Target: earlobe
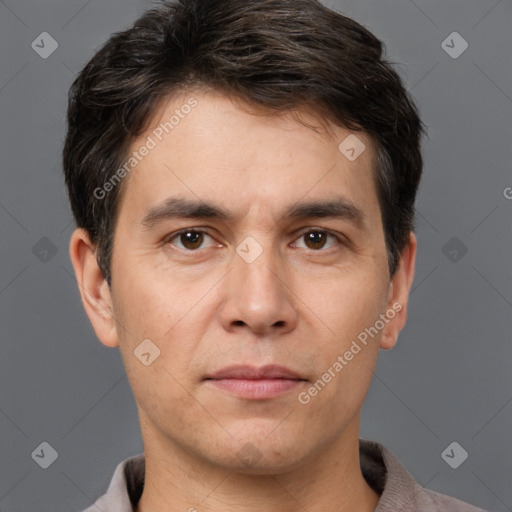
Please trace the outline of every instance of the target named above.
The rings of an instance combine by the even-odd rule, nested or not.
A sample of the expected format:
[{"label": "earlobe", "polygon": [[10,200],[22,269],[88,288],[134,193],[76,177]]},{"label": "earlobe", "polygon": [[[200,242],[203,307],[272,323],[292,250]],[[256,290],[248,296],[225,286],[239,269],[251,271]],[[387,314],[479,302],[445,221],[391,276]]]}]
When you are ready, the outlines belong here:
[{"label": "earlobe", "polygon": [[98,265],[96,257],[96,248],[91,242],[88,234],[83,228],[78,228],[73,232],[70,242],[69,251],[83,305],[97,336],[104,345],[111,347],[119,346],[110,290],[107,282]]},{"label": "earlobe", "polygon": [[380,348],[385,349],[390,349],[394,347],[397,341],[399,333],[405,325],[407,317],[408,298],[414,277],[417,242],[414,232],[410,232],[409,241],[406,247],[403,249],[398,267],[390,283],[389,293],[388,297],[387,310],[392,317],[386,325],[381,336]]}]

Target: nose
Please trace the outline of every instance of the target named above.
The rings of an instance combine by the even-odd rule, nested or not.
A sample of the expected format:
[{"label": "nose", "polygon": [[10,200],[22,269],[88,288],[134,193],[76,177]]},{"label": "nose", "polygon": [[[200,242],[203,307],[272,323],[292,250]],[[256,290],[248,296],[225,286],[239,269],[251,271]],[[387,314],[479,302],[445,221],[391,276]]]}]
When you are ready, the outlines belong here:
[{"label": "nose", "polygon": [[286,266],[286,262],[280,261],[279,255],[267,247],[256,260],[249,263],[237,254],[234,255],[233,267],[224,280],[222,286],[223,299],[220,313],[222,325],[226,331],[232,332],[238,329],[248,329],[258,335],[282,334],[294,329],[297,324],[297,315],[289,272]]}]

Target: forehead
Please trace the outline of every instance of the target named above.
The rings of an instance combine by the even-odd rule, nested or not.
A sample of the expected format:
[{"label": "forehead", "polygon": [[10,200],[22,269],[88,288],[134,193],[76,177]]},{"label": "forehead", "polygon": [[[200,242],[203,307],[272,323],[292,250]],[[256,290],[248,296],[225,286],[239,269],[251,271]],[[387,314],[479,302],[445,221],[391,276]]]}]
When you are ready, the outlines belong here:
[{"label": "forehead", "polygon": [[[305,198],[312,200],[331,195],[342,195],[380,221],[373,175],[374,150],[371,138],[365,133],[351,131],[322,121],[312,111],[300,110],[277,115],[259,107],[231,99],[219,92],[192,90],[165,99],[157,107],[144,133],[132,143],[128,156],[138,153],[137,162],[124,179],[121,209],[128,210],[128,215],[141,217],[150,207],[162,202],[171,195],[220,202],[244,216],[251,209],[279,217],[293,203]],[[129,204],[131,208],[125,209],[122,204]]]}]

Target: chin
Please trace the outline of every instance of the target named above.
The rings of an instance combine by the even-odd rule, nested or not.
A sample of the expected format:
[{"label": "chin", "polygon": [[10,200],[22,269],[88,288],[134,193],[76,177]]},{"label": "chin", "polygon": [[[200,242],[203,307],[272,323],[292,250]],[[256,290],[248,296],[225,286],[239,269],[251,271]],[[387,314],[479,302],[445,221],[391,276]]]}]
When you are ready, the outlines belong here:
[{"label": "chin", "polygon": [[245,433],[237,436],[226,446],[222,450],[224,454],[229,454],[227,458],[223,457],[221,464],[238,473],[250,475],[262,475],[286,473],[299,467],[308,455],[303,439],[295,438],[291,436],[284,437],[271,431],[277,426],[274,420],[272,427],[263,433],[251,433],[250,429],[246,429]]}]

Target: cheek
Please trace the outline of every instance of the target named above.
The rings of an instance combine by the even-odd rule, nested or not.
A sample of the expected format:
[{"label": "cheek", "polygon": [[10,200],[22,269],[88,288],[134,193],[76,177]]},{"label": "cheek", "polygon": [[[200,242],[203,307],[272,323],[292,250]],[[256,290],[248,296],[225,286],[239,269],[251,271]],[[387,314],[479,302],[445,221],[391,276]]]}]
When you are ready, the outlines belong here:
[{"label": "cheek", "polygon": [[166,338],[174,328],[193,308],[200,298],[202,289],[192,286],[188,286],[181,280],[173,276],[177,274],[164,273],[157,270],[154,265],[144,263],[128,265],[128,262],[119,262],[119,274],[124,276],[115,286],[116,309],[119,317],[119,323],[125,325],[125,330],[121,324],[118,333],[128,343],[135,343],[149,337],[158,345]]},{"label": "cheek", "polygon": [[[120,351],[135,400],[146,416],[151,417],[153,423],[165,425],[168,431],[174,431],[176,435],[192,423],[194,419],[201,411],[195,409],[195,404],[187,390],[191,389],[193,374],[191,366],[195,351],[193,328],[183,310],[177,306],[178,301],[172,301],[160,296],[160,300],[155,301],[152,292],[139,296],[133,307],[126,306],[124,322],[127,329],[121,329],[123,339],[120,343]],[[181,412],[177,415],[173,415],[172,410]]]},{"label": "cheek", "polygon": [[[176,384],[172,376],[182,380],[182,376],[176,374],[180,367],[187,368],[182,359],[187,358],[186,344],[182,343],[180,337],[174,334],[180,325],[179,321],[185,314],[183,302],[175,299],[173,290],[157,281],[143,269],[129,270],[121,267],[121,272],[130,277],[121,280],[116,284],[113,296],[113,302],[116,319],[120,351],[133,392],[137,401],[150,409],[156,406],[159,400],[167,401],[160,390],[166,390],[165,395],[173,394]],[[172,345],[167,341],[172,339]]]},{"label": "cheek", "polygon": [[[305,286],[302,293],[308,290],[306,311],[310,310],[306,315],[311,323],[310,328],[315,335],[315,352],[316,390],[311,390],[314,397],[316,392],[320,398],[311,398],[318,406],[331,400],[338,404],[343,404],[348,411],[360,404],[370,384],[377,357],[382,330],[374,327],[380,316],[386,310],[387,286],[378,273],[366,273],[364,277],[354,271],[351,275],[347,275],[326,281],[322,287]],[[318,287],[318,292],[311,293]]]},{"label": "cheek", "polygon": [[306,298],[304,302],[314,315],[317,324],[326,334],[328,340],[341,348],[366,328],[372,326],[386,307],[387,302],[388,286],[380,273],[371,271],[363,272],[353,269],[349,271],[330,276],[320,282],[303,282],[298,295]]}]

